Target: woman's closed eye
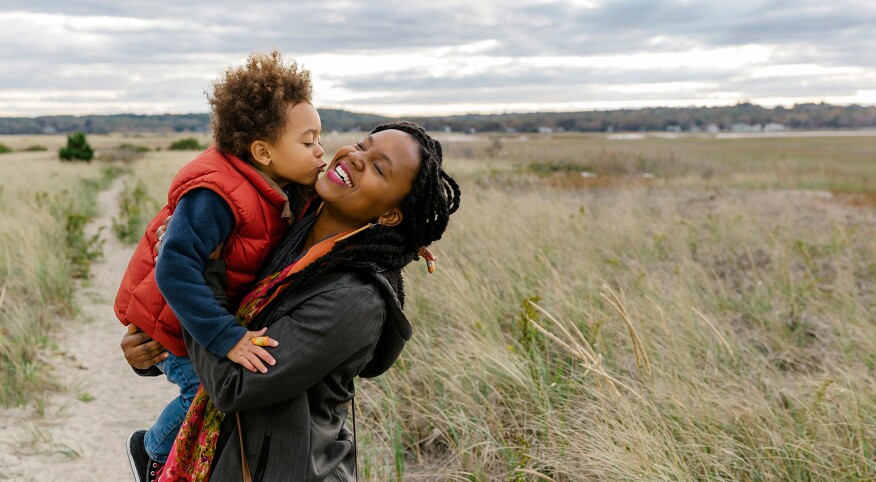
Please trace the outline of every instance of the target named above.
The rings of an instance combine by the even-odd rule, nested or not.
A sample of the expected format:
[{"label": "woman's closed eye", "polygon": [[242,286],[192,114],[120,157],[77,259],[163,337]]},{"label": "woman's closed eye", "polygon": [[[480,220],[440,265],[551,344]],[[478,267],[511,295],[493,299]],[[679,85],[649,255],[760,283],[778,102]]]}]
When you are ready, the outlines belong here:
[{"label": "woman's closed eye", "polygon": [[374,163],[376,164],[373,164],[376,171],[377,171],[380,176],[384,176],[384,172],[382,168],[378,165],[380,164]]}]

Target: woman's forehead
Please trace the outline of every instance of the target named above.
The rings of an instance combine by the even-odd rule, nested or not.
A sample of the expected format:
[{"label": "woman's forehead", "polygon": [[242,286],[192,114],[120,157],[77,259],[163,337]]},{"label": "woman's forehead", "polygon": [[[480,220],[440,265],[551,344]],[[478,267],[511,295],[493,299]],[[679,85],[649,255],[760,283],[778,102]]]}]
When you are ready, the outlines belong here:
[{"label": "woman's forehead", "polygon": [[419,167],[420,159],[419,146],[417,142],[410,134],[394,129],[389,129],[369,135],[372,144],[372,148],[379,151],[387,157],[394,169],[408,169],[415,170]]}]

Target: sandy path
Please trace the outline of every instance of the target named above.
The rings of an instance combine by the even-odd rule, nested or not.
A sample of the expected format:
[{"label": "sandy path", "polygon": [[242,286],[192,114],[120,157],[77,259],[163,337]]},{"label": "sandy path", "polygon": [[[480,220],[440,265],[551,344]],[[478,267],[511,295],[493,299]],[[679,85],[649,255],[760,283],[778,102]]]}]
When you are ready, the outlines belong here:
[{"label": "sandy path", "polygon": [[176,387],[160,377],[144,378],[136,376],[123,359],[119,345],[124,329],[113,313],[112,302],[133,248],[122,244],[110,233],[111,219],[117,214],[119,196],[124,186],[124,179],[117,179],[109,189],[100,193],[97,200],[101,215],[89,228],[92,233],[103,226],[104,260],[92,266],[92,280],[79,288],[77,299],[81,312],[75,321],[66,323],[56,337],[58,347],[48,357],[58,379],[66,389],[48,396],[42,410],[34,406],[10,410],[0,410],[0,479],[44,481],[132,481],[125,449],[125,440],[132,430],[148,427],[166,403],[176,395]]}]

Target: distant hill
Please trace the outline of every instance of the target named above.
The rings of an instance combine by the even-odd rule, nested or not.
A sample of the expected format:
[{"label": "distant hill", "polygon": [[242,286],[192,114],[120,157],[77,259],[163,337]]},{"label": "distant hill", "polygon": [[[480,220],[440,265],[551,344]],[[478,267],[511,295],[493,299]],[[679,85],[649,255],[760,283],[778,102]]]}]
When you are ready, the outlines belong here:
[{"label": "distant hill", "polygon": [[718,107],[654,108],[577,112],[516,113],[487,115],[474,114],[443,117],[421,117],[410,119],[422,124],[429,130],[438,130],[447,127],[454,131],[476,130],[494,132],[508,131],[525,132],[538,132],[539,130],[593,132],[615,131],[712,130],[755,130],[758,125],[762,129],[772,123],[771,129],[839,129],[876,127],[876,106],[836,106],[828,104],[798,104],[790,108],[778,107],[769,109],[749,103],[743,103],[732,106]]},{"label": "distant hill", "polygon": [[[113,132],[205,132],[209,130],[210,114],[172,114],[152,115],[116,114],[114,115],[96,115],[74,116],[67,115],[53,116],[43,116],[31,118],[0,118],[0,134],[42,134],[65,133],[76,131],[83,131],[87,133],[102,134]],[[320,113],[324,129],[344,131],[368,129],[381,122],[386,122],[389,118],[371,114],[363,114],[334,109],[321,109]]]},{"label": "distant hill", "polygon": [[[839,129],[876,127],[876,106],[838,106],[827,104],[798,104],[790,108],[765,108],[748,102],[731,106],[717,107],[663,108],[626,109],[605,111],[486,114],[407,118],[423,125],[430,130],[446,130],[472,132],[516,132],[561,131],[596,132],[603,131],[722,130],[799,129]],[[153,115],[120,114],[116,115],[46,116],[30,118],[0,118],[0,134],[40,134],[65,133],[79,130],[89,133],[132,132],[204,132],[209,130],[209,114],[175,114]],[[394,118],[334,109],[320,109],[324,131],[365,130]]]}]

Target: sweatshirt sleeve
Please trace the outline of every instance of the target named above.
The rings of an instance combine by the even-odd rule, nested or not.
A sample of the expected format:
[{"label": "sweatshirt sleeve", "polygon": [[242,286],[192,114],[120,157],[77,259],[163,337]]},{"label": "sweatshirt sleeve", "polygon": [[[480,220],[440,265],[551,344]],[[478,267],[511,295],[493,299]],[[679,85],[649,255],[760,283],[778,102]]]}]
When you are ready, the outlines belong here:
[{"label": "sweatshirt sleeve", "polygon": [[246,329],[238,324],[234,315],[217,300],[204,275],[211,253],[227,239],[233,229],[235,221],[231,209],[222,197],[208,189],[196,189],[184,195],[178,203],[164,236],[156,265],[156,280],[160,291],[185,330],[193,337],[195,341],[217,357],[224,358],[230,349],[244,336]]},{"label": "sweatshirt sleeve", "polygon": [[353,286],[339,288],[318,294],[270,325],[266,334],[279,341],[279,346],[268,350],[278,363],[269,367],[267,373],[254,373],[227,359],[219,360],[206,354],[205,350],[193,343],[187,343],[192,360],[207,392],[219,410],[226,412],[251,410],[301,396],[317,382],[342,365],[349,363],[364,365],[369,359],[382,331],[386,313],[383,299],[373,286]]}]

